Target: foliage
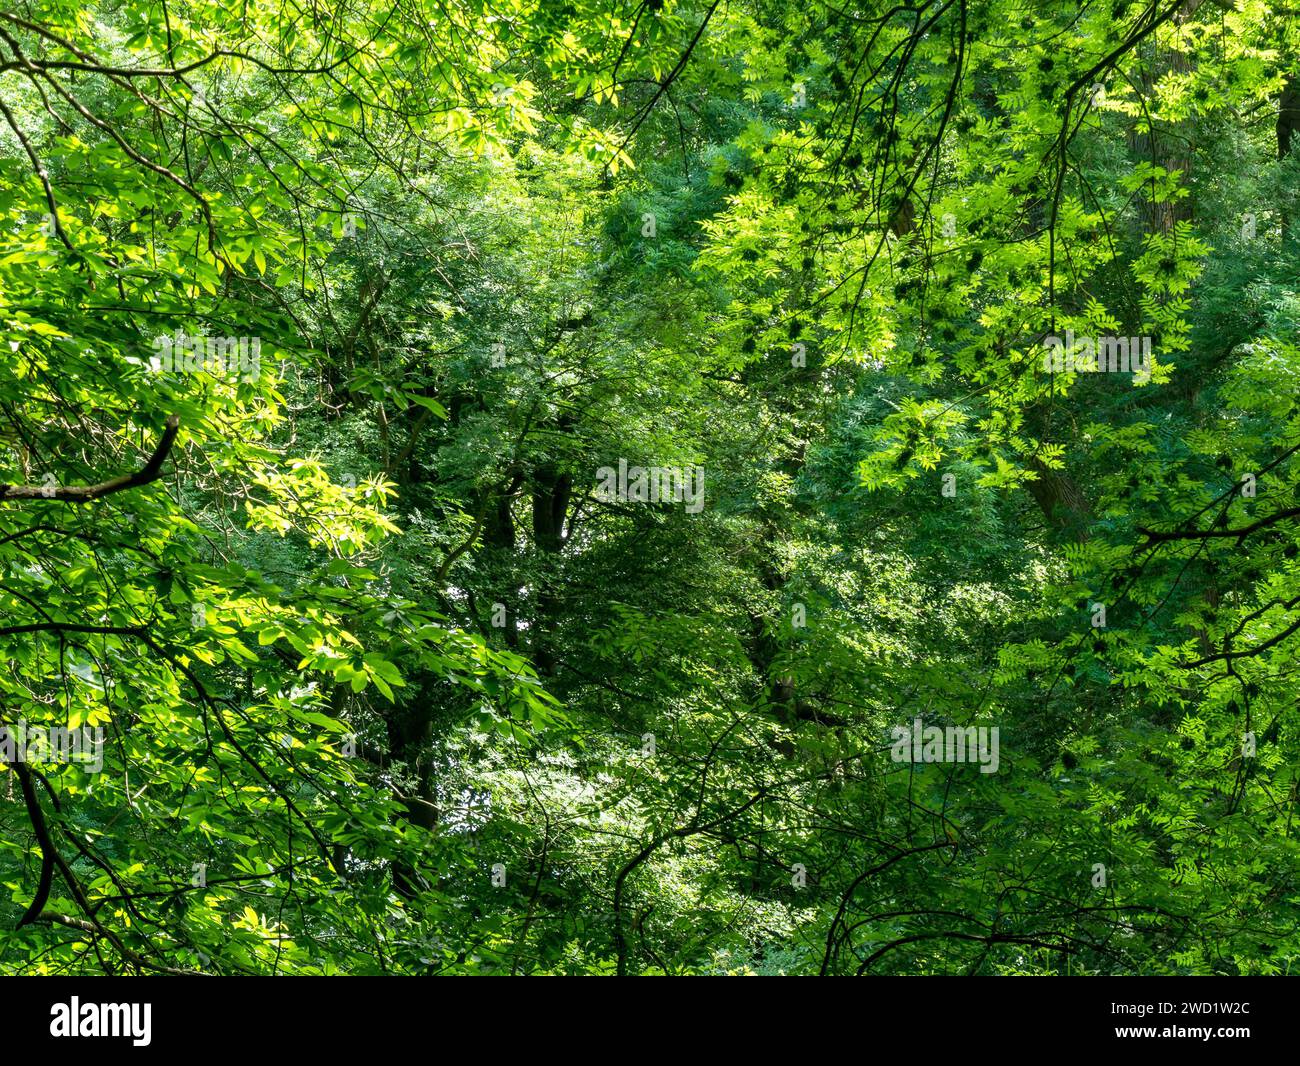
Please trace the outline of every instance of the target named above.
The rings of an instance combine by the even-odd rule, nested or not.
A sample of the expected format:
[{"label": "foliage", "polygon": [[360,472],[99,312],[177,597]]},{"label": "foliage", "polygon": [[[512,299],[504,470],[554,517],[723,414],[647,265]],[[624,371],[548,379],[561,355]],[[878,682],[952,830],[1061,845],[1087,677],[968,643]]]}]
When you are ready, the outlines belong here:
[{"label": "foliage", "polygon": [[[1290,974],[1300,951],[1296,657],[1300,651],[1299,40],[1291,13],[1264,2],[784,4],[763,0],[477,0],[329,6],[20,0],[0,14],[0,619],[0,726],[104,737],[95,758],[6,759],[0,767],[2,973]],[[898,758],[893,735],[915,723],[999,731],[998,766]],[[1142,370],[1051,366],[1050,338],[1065,337],[1150,344]],[[702,476],[702,504],[598,491],[619,466]],[[169,362],[198,338],[206,363]]]}]

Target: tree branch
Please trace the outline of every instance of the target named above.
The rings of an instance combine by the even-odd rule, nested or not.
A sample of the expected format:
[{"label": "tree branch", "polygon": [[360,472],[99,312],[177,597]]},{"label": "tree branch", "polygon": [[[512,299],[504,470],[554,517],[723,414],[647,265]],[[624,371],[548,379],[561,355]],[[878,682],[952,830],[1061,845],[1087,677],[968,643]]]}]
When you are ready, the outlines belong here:
[{"label": "tree branch", "polygon": [[143,467],[137,472],[90,485],[59,486],[55,485],[20,485],[0,484],[0,501],[12,499],[52,499],[78,503],[84,502],[151,483],[161,477],[162,467],[171,450],[178,432],[179,416],[173,415],[167,419],[164,431],[155,450]]}]

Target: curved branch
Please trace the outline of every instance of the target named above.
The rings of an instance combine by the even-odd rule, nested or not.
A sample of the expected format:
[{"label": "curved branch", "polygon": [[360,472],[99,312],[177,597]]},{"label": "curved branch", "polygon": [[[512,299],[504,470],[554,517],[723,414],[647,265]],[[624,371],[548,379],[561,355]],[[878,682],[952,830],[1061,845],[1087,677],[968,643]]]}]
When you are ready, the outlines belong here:
[{"label": "curved branch", "polygon": [[63,486],[0,484],[0,501],[12,499],[51,499],[77,503],[85,502],[151,483],[161,477],[162,467],[171,450],[178,432],[179,416],[173,415],[167,419],[164,431],[155,450],[142,468],[134,473],[107,480],[96,484]]}]

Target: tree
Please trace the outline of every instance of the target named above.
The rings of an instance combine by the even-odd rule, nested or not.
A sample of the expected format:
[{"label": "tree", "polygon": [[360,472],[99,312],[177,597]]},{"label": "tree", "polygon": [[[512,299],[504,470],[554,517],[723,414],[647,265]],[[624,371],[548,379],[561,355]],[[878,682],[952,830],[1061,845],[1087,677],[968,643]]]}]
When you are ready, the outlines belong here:
[{"label": "tree", "polygon": [[13,748],[0,780],[3,972],[1261,974],[1290,972],[1297,952],[1296,851],[1297,452],[1295,22],[1263,2],[973,5],[961,0],[839,6],[678,0],[366,5],[226,11],[184,2],[82,7],[32,1],[0,16],[0,322],[9,345],[1,382],[2,724]]}]

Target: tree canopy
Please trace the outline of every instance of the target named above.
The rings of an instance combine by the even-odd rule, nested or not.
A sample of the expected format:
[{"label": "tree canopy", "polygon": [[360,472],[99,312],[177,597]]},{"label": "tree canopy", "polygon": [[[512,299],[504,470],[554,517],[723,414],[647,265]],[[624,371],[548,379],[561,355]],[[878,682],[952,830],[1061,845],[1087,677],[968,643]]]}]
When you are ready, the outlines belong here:
[{"label": "tree canopy", "polygon": [[0,972],[10,974],[1286,974],[1300,965],[1300,352],[1300,21],[1285,1],[779,0],[340,0],[339,4],[14,0],[0,15]]}]

